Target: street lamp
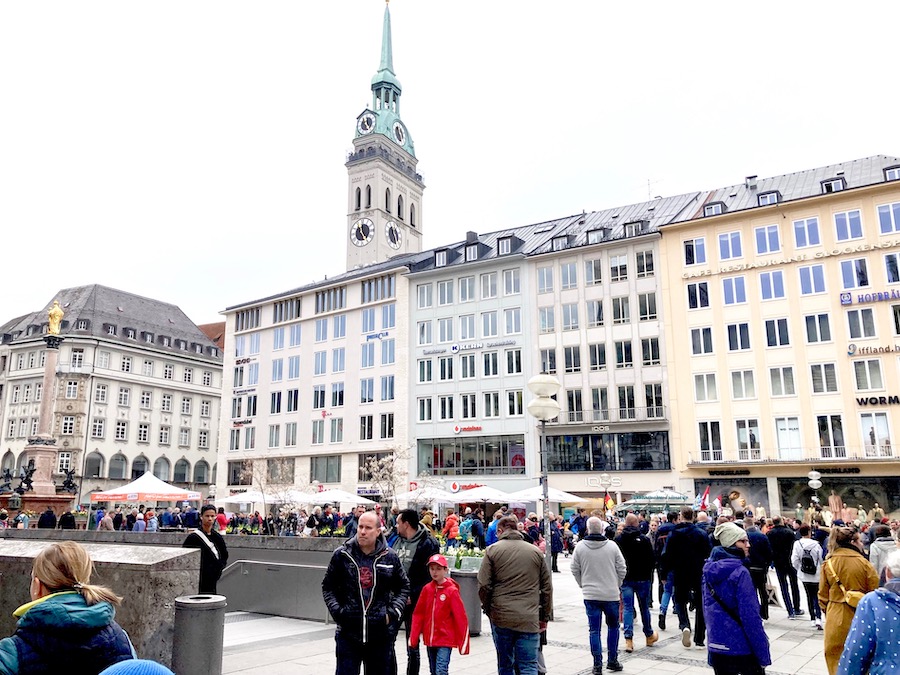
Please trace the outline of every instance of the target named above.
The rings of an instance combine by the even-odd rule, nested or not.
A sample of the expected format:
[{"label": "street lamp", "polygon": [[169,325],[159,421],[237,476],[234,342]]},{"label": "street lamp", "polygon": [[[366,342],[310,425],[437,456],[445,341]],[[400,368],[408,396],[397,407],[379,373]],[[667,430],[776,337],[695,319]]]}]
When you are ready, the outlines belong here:
[{"label": "street lamp", "polygon": [[549,571],[551,568],[552,543],[550,534],[549,509],[548,452],[545,433],[546,421],[558,418],[560,411],[560,405],[557,400],[552,398],[559,390],[561,385],[557,378],[545,373],[531,377],[527,384],[528,388],[535,397],[528,404],[527,409],[530,415],[541,421],[540,443],[541,477],[543,496],[543,513],[545,549],[545,561]]}]

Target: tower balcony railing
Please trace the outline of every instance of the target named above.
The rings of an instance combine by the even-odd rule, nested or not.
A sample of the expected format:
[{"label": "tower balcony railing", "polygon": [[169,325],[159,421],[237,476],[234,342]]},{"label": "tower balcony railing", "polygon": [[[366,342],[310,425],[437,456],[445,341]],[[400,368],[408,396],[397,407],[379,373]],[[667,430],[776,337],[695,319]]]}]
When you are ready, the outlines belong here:
[{"label": "tower balcony railing", "polygon": [[883,462],[900,460],[900,453],[894,450],[889,440],[880,443],[857,446],[831,445],[818,447],[772,448],[750,447],[734,449],[703,449],[688,452],[688,467],[696,467],[713,465],[760,464],[778,464],[824,462]]},{"label": "tower balcony railing", "polygon": [[666,420],[665,406],[648,406],[646,407],[620,407],[605,409],[578,411],[562,411],[558,419],[547,423],[550,424],[597,424],[627,422],[643,421]]}]

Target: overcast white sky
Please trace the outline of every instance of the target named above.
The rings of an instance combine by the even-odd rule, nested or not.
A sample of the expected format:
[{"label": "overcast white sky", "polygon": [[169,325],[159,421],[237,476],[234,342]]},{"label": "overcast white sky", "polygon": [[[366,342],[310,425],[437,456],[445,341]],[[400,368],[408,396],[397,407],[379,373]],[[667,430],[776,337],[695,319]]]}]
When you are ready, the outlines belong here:
[{"label": "overcast white sky", "polygon": [[[0,321],[43,308],[61,287],[100,283],[177,304],[197,323],[216,321],[224,307],[282,291],[344,270],[347,219],[345,154],[351,147],[356,116],[371,102],[370,81],[378,66],[384,2],[377,0],[82,2],[64,1],[0,3]],[[748,174],[773,175],[876,154],[900,154],[897,120],[896,39],[900,3],[774,2],[631,2],[504,0],[465,3],[430,0],[395,0],[391,3],[395,71],[403,86],[401,114],[413,138],[426,185],[423,228],[427,248],[458,241],[470,229],[482,232],[668,195],[738,183]]]}]

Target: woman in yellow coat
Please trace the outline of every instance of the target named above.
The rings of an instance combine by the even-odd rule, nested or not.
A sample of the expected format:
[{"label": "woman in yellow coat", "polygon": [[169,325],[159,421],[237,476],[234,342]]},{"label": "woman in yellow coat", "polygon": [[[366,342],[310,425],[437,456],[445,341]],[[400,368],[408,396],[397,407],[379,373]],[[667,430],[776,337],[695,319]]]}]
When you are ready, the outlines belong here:
[{"label": "woman in yellow coat", "polygon": [[819,603],[825,615],[824,649],[829,675],[835,675],[855,611],[845,600],[844,591],[857,591],[867,593],[878,588],[880,579],[874,568],[863,555],[863,545],[858,532],[849,527],[833,527],[828,543],[829,556],[821,569],[818,597]]}]

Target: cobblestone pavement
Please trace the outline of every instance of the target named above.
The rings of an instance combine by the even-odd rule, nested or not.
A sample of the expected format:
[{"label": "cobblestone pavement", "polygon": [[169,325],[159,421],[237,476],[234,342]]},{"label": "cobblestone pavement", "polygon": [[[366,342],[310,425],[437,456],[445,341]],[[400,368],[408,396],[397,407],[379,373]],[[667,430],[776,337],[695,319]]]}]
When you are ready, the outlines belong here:
[{"label": "cobblestone pavement", "polygon": [[[223,673],[230,675],[295,675],[299,673],[330,675],[335,669],[333,626],[314,622],[235,612],[228,615],[225,628],[225,652]],[[555,617],[548,630],[548,644],[543,648],[549,675],[590,675],[592,660],[588,644],[587,623],[581,593],[569,571],[569,559],[559,557],[560,574],[553,574]],[[815,630],[809,620],[789,620],[783,609],[772,605],[766,631],[770,640],[773,662],[766,670],[768,675],[821,675],[827,672],[823,654],[823,632]],[[660,631],[660,642],[646,648],[638,620],[635,626],[635,650],[631,655],[620,651],[619,657],[626,673],[660,673],[678,675],[712,674],[712,669],[706,665],[706,649],[684,648],[674,615],[669,615],[667,631]],[[483,675],[496,671],[496,656],[485,617],[482,635],[472,638],[470,655],[462,656],[455,650],[449,666],[453,675]],[[399,673],[405,673],[406,656],[401,631],[397,655]],[[423,652],[421,675],[428,675],[427,660]],[[658,615],[654,608],[652,615],[655,628]],[[620,650],[624,647],[624,639],[620,639]]]}]

